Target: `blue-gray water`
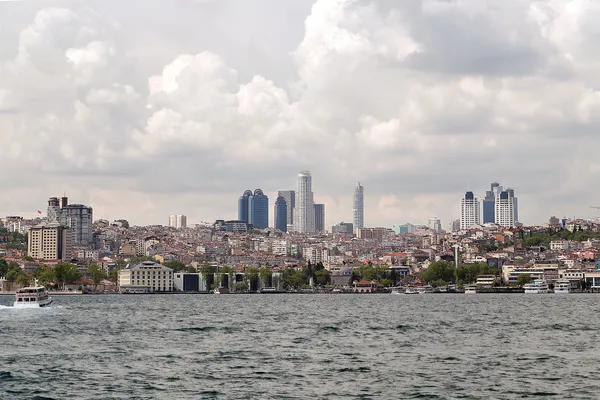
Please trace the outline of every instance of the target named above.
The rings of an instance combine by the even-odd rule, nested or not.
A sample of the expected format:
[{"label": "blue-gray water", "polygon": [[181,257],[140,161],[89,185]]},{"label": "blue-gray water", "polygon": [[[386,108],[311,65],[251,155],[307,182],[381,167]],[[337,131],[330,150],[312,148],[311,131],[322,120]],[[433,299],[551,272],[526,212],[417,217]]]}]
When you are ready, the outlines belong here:
[{"label": "blue-gray water", "polygon": [[[600,393],[599,368],[600,296],[594,295],[478,295],[165,295],[55,296],[55,308],[22,311],[0,306],[0,399],[179,399],[438,398],[499,399],[548,397],[563,398],[597,398]],[[11,305],[12,297],[0,296],[0,304]]]}]

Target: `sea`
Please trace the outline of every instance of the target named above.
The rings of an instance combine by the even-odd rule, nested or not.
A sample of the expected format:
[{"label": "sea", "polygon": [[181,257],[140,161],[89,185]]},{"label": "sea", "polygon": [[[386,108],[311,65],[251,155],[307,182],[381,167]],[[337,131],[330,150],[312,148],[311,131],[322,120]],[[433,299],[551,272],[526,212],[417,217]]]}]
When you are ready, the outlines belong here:
[{"label": "sea", "polygon": [[504,294],[431,294],[417,295],[373,294],[300,294],[200,295],[175,294],[171,295],[102,295],[56,296],[53,307],[38,309],[12,309],[13,296],[0,296],[0,399],[519,399],[523,398],[600,399],[600,296],[591,294],[549,295]]}]

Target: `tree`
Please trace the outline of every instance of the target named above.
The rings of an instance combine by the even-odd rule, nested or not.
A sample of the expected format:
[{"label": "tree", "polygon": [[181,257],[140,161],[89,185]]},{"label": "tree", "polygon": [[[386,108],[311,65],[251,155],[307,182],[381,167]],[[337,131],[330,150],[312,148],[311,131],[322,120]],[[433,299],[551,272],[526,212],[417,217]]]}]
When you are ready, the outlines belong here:
[{"label": "tree", "polygon": [[219,268],[218,279],[221,285],[225,277],[227,277],[227,287],[231,287],[231,283],[233,278],[233,268],[229,266],[223,266]]},{"label": "tree", "polygon": [[29,278],[25,273],[21,273],[17,278],[17,283],[23,287],[29,286]]},{"label": "tree", "polygon": [[9,271],[9,267],[8,263],[4,258],[0,258],[0,277],[5,277],[8,271]]},{"label": "tree", "polygon": [[248,290],[248,286],[247,282],[237,282],[233,284],[233,290],[236,292],[244,292]]},{"label": "tree", "polygon": [[244,278],[248,285],[250,291],[258,289],[258,285],[259,273],[258,269],[254,268],[255,267],[250,267],[245,270],[244,274]]},{"label": "tree", "polygon": [[39,266],[33,273],[33,275],[39,282],[41,285],[46,286],[53,282],[55,278],[53,269],[49,267],[45,266]]},{"label": "tree", "polygon": [[209,289],[214,285],[214,275],[216,268],[213,266],[207,263],[203,263],[200,269],[201,274],[208,290]]},{"label": "tree", "polygon": [[259,274],[261,281],[262,281],[264,286],[267,287],[271,286],[272,276],[272,272],[271,268],[267,267],[263,267],[259,270]]},{"label": "tree", "polygon": [[21,272],[15,269],[12,269],[8,271],[6,275],[6,280],[12,284],[12,283],[16,281],[20,274],[18,273]]},{"label": "tree", "polygon": [[520,274],[518,277],[516,282],[518,286],[522,286],[526,284],[531,282],[531,275],[529,274]]},{"label": "tree", "polygon": [[183,263],[181,261],[173,260],[174,261],[169,261],[164,263],[165,266],[169,268],[173,269],[173,272],[178,272],[183,271],[188,272],[188,267]]},{"label": "tree", "polygon": [[65,284],[73,282],[77,280],[81,279],[82,275],[80,271],[79,271],[74,264],[62,262],[55,265],[54,270],[54,274],[56,279],[58,283],[62,284],[63,290]]},{"label": "tree", "polygon": [[302,287],[305,283],[303,277],[302,272],[297,270],[294,268],[290,268],[283,271],[283,287],[290,289],[298,289]]},{"label": "tree", "polygon": [[323,286],[329,284],[331,281],[331,275],[330,271],[324,269],[322,270],[317,270],[315,273],[315,281],[318,285]]},{"label": "tree", "polygon": [[448,282],[452,281],[455,275],[455,271],[454,264],[448,261],[437,261],[431,263],[426,270],[421,273],[421,280],[426,283],[429,283],[434,281],[441,280]]},{"label": "tree", "polygon": [[97,264],[91,264],[88,268],[88,273],[90,276],[94,284],[94,291],[95,291],[102,280],[106,278],[106,272]]}]

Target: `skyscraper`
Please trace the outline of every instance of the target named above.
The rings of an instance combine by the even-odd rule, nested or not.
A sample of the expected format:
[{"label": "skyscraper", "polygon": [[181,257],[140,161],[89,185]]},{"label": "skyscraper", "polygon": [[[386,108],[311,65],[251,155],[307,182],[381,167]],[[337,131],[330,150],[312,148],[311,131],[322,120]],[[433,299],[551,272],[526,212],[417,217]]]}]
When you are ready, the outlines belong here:
[{"label": "skyscraper", "polygon": [[288,208],[286,200],[283,196],[278,196],[275,202],[274,212],[274,216],[275,220],[274,222],[275,228],[283,232],[287,232],[288,218],[287,220],[288,214]]},{"label": "skyscraper", "polygon": [[429,228],[437,233],[440,233],[441,231],[441,220],[437,217],[433,217],[429,219]]},{"label": "skyscraper", "polygon": [[315,232],[324,232],[325,230],[325,205],[323,204],[315,204],[313,205],[314,211],[314,220]]},{"label": "skyscraper", "polygon": [[170,215],[169,218],[169,225],[170,227],[181,228],[186,228],[187,226],[187,217],[184,215]]},{"label": "skyscraper", "polygon": [[268,227],[269,220],[268,215],[269,206],[268,205],[268,197],[263,193],[261,189],[256,189],[253,194],[249,197],[248,206],[248,217],[249,215],[248,223],[259,229],[263,229]]},{"label": "skyscraper", "polygon": [[514,222],[517,222],[518,220],[518,200],[515,196],[515,194],[514,189],[508,188],[506,190],[511,198],[513,199],[513,214]]},{"label": "skyscraper", "polygon": [[495,216],[496,218],[495,223],[501,226],[506,227],[511,227],[515,226],[515,222],[514,197],[513,198],[514,191],[505,190],[499,193],[500,194],[496,197],[495,208]]},{"label": "skyscraper", "polygon": [[47,217],[47,222],[50,224],[59,224],[60,222],[61,210],[59,199],[55,197],[53,197],[48,200]]},{"label": "skyscraper", "polygon": [[363,186],[361,186],[360,182],[357,182],[357,185],[354,190],[353,203],[353,224],[355,229],[364,228],[364,190]]},{"label": "skyscraper", "polygon": [[296,206],[294,212],[294,231],[301,233],[310,233],[314,232],[314,213],[313,204],[312,181],[311,175],[309,171],[301,171],[298,175],[296,198]]},{"label": "skyscraper", "polygon": [[284,191],[278,191],[278,197],[280,196],[284,198],[286,202],[287,206],[287,222],[288,226],[292,227],[294,222],[294,218],[295,200],[296,198],[294,190],[286,190]]},{"label": "skyscraper", "polygon": [[61,225],[71,228],[72,237],[71,244],[74,246],[88,246],[93,244],[93,230],[92,226],[93,218],[93,208],[79,204],[68,204],[62,203],[65,204],[61,209]]},{"label": "skyscraper", "polygon": [[467,191],[465,195],[461,202],[461,208],[460,229],[468,229],[475,225],[480,225],[480,217],[479,200],[474,195],[472,191]]},{"label": "skyscraper", "polygon": [[252,191],[248,190],[247,189],[239,199],[238,202],[238,220],[241,221],[248,223],[249,221],[249,199],[252,195]]}]

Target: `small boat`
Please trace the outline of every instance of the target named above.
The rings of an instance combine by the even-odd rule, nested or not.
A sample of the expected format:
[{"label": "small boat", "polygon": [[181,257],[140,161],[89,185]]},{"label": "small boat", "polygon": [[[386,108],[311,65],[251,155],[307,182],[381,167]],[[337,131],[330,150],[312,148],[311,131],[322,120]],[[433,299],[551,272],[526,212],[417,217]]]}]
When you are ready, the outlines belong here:
[{"label": "small boat", "polygon": [[393,287],[391,291],[391,294],[402,294],[402,288],[400,287]]},{"label": "small boat", "polygon": [[434,291],[433,287],[429,285],[425,285],[427,286],[418,286],[416,289],[419,295],[420,294],[433,293]]},{"label": "small boat", "polygon": [[570,286],[570,281],[566,279],[561,279],[563,280],[558,280],[555,282],[554,289],[554,293],[557,294],[567,294],[571,293]]},{"label": "small boat", "polygon": [[466,286],[464,292],[466,294],[475,294],[477,293],[476,288],[476,286]]},{"label": "small boat", "polygon": [[532,294],[544,294],[548,293],[549,290],[548,285],[545,280],[541,279],[537,280],[535,280],[532,282],[524,285],[523,287],[525,291],[525,293]]},{"label": "small boat", "polygon": [[16,308],[39,308],[49,306],[53,301],[52,297],[49,297],[47,289],[43,286],[38,286],[36,279],[34,286],[27,287],[20,289],[16,292],[14,306]]},{"label": "small boat", "polygon": [[260,293],[277,293],[277,289],[274,287],[265,287],[260,290]]},{"label": "small boat", "polygon": [[218,287],[220,288],[215,288],[213,292],[215,294],[228,294],[230,293],[228,288],[226,287]]},{"label": "small boat", "polygon": [[419,293],[415,288],[414,286],[408,286],[405,290],[405,294],[419,294]]}]

